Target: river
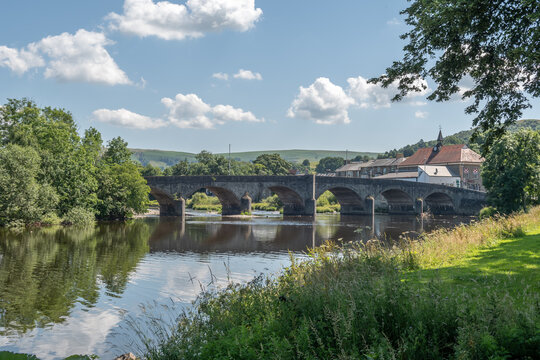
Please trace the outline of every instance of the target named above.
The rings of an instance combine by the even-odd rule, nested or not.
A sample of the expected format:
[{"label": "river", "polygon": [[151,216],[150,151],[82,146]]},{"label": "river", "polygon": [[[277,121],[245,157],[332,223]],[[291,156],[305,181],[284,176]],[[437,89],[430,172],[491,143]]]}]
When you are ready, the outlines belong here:
[{"label": "river", "polygon": [[0,229],[0,350],[37,354],[40,359],[61,359],[73,354],[96,354],[106,360],[128,351],[138,351],[139,343],[133,333],[137,326],[144,328],[145,322],[154,315],[163,318],[165,322],[172,322],[174,313],[188,308],[203,288],[227,286],[228,281],[245,282],[260,274],[276,274],[290,263],[290,255],[302,257],[307,249],[327,241],[364,241],[374,236],[389,241],[403,234],[413,237],[422,232],[469,222],[471,218],[447,216],[421,220],[414,216],[377,215],[374,220],[369,216],[319,215],[315,218],[283,218],[277,214],[260,212],[251,218],[224,218],[207,214],[191,213],[185,220],[153,217],[137,219],[127,223],[100,223],[91,228],[55,227],[14,232]]}]

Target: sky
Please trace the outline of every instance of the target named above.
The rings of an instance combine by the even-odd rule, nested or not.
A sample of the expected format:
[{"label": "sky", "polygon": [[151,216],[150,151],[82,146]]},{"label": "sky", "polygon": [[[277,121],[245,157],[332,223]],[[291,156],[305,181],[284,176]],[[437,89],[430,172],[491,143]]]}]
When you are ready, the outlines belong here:
[{"label": "sky", "polygon": [[[204,149],[214,152],[226,152],[230,143],[233,151],[296,149],[348,150],[381,152],[417,141],[435,139],[441,126],[444,135],[471,128],[472,116],[463,114],[466,103],[459,98],[443,103],[429,102],[426,97],[434,86],[430,79],[424,80],[429,89],[395,104],[390,101],[396,90],[366,83],[367,79],[383,74],[393,61],[401,59],[404,43],[398,36],[408,30],[400,13],[409,3],[404,0],[380,1],[356,0],[325,1],[315,0],[173,0],[169,1],[143,0],[44,1],[40,0],[16,0],[3,3],[0,15],[0,105],[10,98],[30,97],[40,106],[61,107],[71,112],[81,132],[90,127],[98,129],[106,141],[120,135],[133,148],[173,150],[197,153]],[[538,118],[539,101],[533,101],[533,108],[525,111],[523,118]]]}]

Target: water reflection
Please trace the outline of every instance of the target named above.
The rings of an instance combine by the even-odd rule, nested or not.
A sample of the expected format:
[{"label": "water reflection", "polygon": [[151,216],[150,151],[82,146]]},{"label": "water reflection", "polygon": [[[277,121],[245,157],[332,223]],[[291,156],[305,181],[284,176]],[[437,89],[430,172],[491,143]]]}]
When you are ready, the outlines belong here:
[{"label": "water reflection", "polygon": [[170,218],[155,218],[149,221],[153,223],[154,229],[149,240],[150,252],[192,252],[196,253],[213,252],[254,253],[283,252],[283,251],[302,252],[311,247],[318,246],[328,240],[335,241],[365,241],[374,237],[388,241],[395,240],[404,234],[415,239],[421,232],[470,221],[467,217],[440,217],[422,221],[414,216],[392,215],[380,215],[375,217],[374,229],[371,216],[362,216],[320,215],[316,218],[287,218],[283,219],[274,217],[245,219],[232,218],[224,219],[217,218],[193,217],[186,220]]},{"label": "water reflection", "polygon": [[8,335],[14,332],[23,333],[31,329],[65,321],[76,302],[91,307],[97,302],[101,283],[110,296],[120,296],[126,286],[130,274],[140,260],[148,251],[149,225],[143,222],[133,224],[112,224],[83,229],[63,228],[51,228],[18,233],[0,232],[0,252],[2,256],[0,264],[0,335]]},{"label": "water reflection", "polygon": [[43,359],[58,359],[74,353],[92,353],[112,358],[111,344],[128,351],[131,339],[117,335],[125,314],[137,317],[141,315],[140,304],[146,302],[166,302],[173,299],[187,308],[200,290],[200,284],[206,285],[215,277],[216,284],[225,284],[229,278],[237,282],[247,281],[261,272],[274,273],[289,263],[289,252],[301,253],[328,240],[339,241],[365,241],[374,235],[381,239],[395,239],[405,232],[413,236],[424,230],[428,231],[437,227],[448,227],[461,222],[469,222],[468,218],[446,217],[434,218],[422,223],[416,217],[377,215],[373,227],[371,216],[357,216],[321,215],[314,218],[282,218],[278,216],[255,217],[251,219],[214,217],[195,215],[184,220],[160,218],[139,219],[129,223],[102,223],[92,228],[47,228],[16,233],[0,230],[0,350],[31,352]]}]

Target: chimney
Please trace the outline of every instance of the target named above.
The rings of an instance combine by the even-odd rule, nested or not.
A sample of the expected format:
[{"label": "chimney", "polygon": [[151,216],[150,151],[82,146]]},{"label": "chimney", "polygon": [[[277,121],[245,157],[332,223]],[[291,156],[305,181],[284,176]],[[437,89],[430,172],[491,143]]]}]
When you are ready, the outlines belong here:
[{"label": "chimney", "polygon": [[396,155],[396,159],[399,159],[404,157],[404,154],[402,153],[397,153]]}]

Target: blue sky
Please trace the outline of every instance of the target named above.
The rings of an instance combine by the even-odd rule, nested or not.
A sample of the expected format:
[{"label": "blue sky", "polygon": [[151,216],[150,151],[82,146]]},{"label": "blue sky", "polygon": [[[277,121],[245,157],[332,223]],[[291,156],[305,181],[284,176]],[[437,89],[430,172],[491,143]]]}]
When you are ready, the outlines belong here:
[{"label": "blue sky", "polygon": [[[19,0],[4,3],[0,15],[0,101],[10,98],[30,97],[40,105],[66,108],[72,112],[81,130],[92,126],[101,131],[105,140],[120,135],[133,147],[198,152],[205,149],[215,152],[225,152],[231,143],[233,151],[299,148],[368,151],[382,151],[420,140],[435,139],[440,124],[445,135],[470,128],[472,117],[464,114],[465,103],[458,99],[445,103],[429,103],[421,93],[401,103],[388,103],[393,91],[366,84],[365,79],[382,74],[387,66],[401,57],[403,44],[398,36],[407,30],[398,12],[407,6],[406,1],[234,0],[198,0],[161,2],[149,0],[42,1],[38,0]],[[537,118],[539,101],[535,101],[523,118]]]}]

